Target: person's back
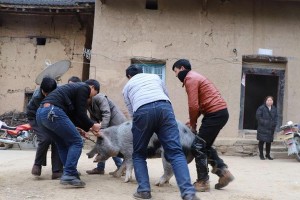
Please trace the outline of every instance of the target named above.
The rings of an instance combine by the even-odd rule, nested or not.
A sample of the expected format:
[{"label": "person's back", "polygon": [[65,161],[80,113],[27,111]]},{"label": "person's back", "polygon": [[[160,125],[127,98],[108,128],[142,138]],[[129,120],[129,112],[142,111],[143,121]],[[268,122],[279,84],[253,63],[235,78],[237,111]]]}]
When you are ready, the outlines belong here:
[{"label": "person's back", "polygon": [[66,84],[61,86],[47,96],[42,102],[42,104],[48,103],[63,109],[73,122],[75,125],[87,131],[89,126],[90,127],[93,125],[91,121],[86,114],[87,108],[87,100],[89,97],[90,93],[90,89],[88,85],[86,83],[82,82],[76,82],[78,83]]},{"label": "person's back", "polygon": [[[131,114],[139,108],[139,107],[148,103],[154,102],[160,100],[169,100],[166,89],[158,75],[139,73],[141,74],[137,74],[131,78],[125,86],[123,90],[123,96],[125,93],[125,97],[124,95],[126,105],[132,104],[133,108],[134,109],[130,111],[130,115]],[[132,103],[129,100],[129,95],[131,98]]]}]

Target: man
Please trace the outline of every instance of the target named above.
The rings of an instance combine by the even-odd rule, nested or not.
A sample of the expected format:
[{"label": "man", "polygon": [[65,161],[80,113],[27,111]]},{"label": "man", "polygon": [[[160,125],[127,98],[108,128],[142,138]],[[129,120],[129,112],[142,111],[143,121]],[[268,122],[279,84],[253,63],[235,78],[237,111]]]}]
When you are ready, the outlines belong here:
[{"label": "man", "polygon": [[201,114],[203,115],[202,123],[199,129],[199,132],[196,137],[192,146],[192,149],[195,159],[198,179],[194,184],[196,190],[201,192],[210,191],[207,161],[213,166],[212,173],[219,175],[219,180],[215,187],[216,189],[220,189],[228,185],[234,178],[227,168],[227,165],[219,157],[216,150],[212,146],[220,131],[228,121],[229,116],[226,103],[214,85],[204,76],[191,70],[191,66],[189,61],[185,59],[180,59],[174,63],[173,68],[172,68],[176,75],[183,84],[185,86],[188,98],[189,114],[189,124],[193,132],[196,133],[197,121]]},{"label": "man", "polygon": [[97,133],[100,129],[101,125],[90,120],[87,114],[88,99],[98,94],[100,85],[98,81],[91,79],[83,82],[68,84],[59,87],[53,91],[41,102],[41,106],[37,111],[36,120],[43,132],[47,133],[55,142],[58,148],[60,158],[64,166],[63,174],[59,182],[64,185],[69,185],[77,187],[84,187],[85,183],[80,180],[77,168],[78,161],[82,152],[83,142],[79,132],[76,127],[78,127],[86,131],[91,130]]},{"label": "man", "polygon": [[81,81],[81,79],[80,78],[76,76],[73,76],[68,79],[68,83],[82,82]]},{"label": "man", "polygon": [[42,166],[46,166],[48,148],[51,144],[51,152],[52,174],[52,179],[56,179],[61,177],[63,169],[63,166],[59,157],[58,151],[56,146],[54,142],[48,135],[41,131],[36,122],[36,112],[39,107],[42,100],[51,92],[58,86],[55,80],[49,77],[44,77],[41,83],[40,88],[36,89],[30,101],[27,106],[27,112],[26,112],[29,123],[36,134],[37,135],[38,145],[36,152],[35,160],[32,169],[31,173],[35,176],[40,176],[41,174]]},{"label": "man", "polygon": [[[111,100],[107,98],[107,96],[101,93],[100,93],[95,96],[92,99],[89,104],[88,110],[90,114],[91,119],[98,123],[101,122],[101,129],[104,129],[109,127],[112,126],[118,125],[126,121],[126,118],[124,114],[119,109]],[[97,167],[91,170],[88,170],[85,172],[91,175],[94,174],[100,174],[100,175],[105,173],[105,162],[98,162]],[[120,167],[122,163],[122,159],[118,157],[113,157],[114,162],[118,169]],[[112,174],[113,172],[109,173]]]},{"label": "man", "polygon": [[137,180],[138,184],[137,192],[132,196],[137,199],[149,199],[152,197],[147,166],[146,162],[147,152],[147,146],[151,137],[155,131],[162,145],[163,146],[166,160],[170,162],[176,178],[177,184],[180,190],[182,199],[187,200],[198,200],[199,198],[195,196],[195,190],[191,183],[190,176],[185,156],[184,155],[180,143],[179,132],[172,107],[165,87],[159,76],[152,74],[144,74],[140,68],[135,65],[130,65],[126,71],[126,76],[129,80],[123,90],[123,94],[125,102],[130,114],[133,118],[132,130],[133,138],[133,162],[136,180]]}]

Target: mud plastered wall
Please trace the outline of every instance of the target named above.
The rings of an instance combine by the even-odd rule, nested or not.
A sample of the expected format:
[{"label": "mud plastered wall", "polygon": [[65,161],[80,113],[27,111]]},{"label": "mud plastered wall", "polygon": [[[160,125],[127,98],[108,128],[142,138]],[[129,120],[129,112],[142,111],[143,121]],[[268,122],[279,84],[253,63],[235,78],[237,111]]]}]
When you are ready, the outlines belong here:
[{"label": "mud plastered wall", "polygon": [[[0,49],[0,99],[1,103],[0,110],[0,114],[12,110],[23,111],[24,106],[24,95],[27,90],[34,90],[37,86],[35,80],[39,73],[47,66],[45,63],[46,59],[52,63],[62,60],[70,60],[72,63],[70,69],[61,78],[60,84],[66,83],[68,78],[73,75],[81,77],[83,68],[83,50],[85,42],[85,28],[81,26],[75,16],[56,16],[34,15],[1,14]],[[46,39],[45,45],[37,45],[37,37]]]},{"label": "mud plastered wall", "polygon": [[[129,65],[131,58],[161,59],[166,61],[166,83],[175,112],[177,118],[184,122],[188,119],[187,97],[185,91],[171,69],[173,64],[177,59],[186,58],[190,60],[193,70],[203,74],[215,84],[228,104],[230,119],[226,126],[222,131],[221,136],[228,137],[236,137],[238,133],[238,128],[240,108],[240,101],[242,56],[257,54],[259,48],[272,49],[275,56],[289,57],[287,68],[287,81],[288,89],[285,94],[285,100],[284,117],[289,116],[295,119],[300,119],[300,113],[293,110],[300,110],[300,103],[295,101],[300,98],[299,87],[296,86],[300,71],[299,66],[300,51],[298,51],[300,38],[299,31],[300,23],[299,2],[257,1],[239,0],[224,1],[214,0],[208,1],[207,8],[203,8],[200,1],[190,0],[184,1],[176,0],[170,1],[164,0],[158,1],[158,10],[151,10],[145,9],[145,2],[137,0],[114,0],[102,5],[100,1],[96,1],[96,7],[94,31],[91,76],[97,78],[102,84],[101,90],[104,92],[126,111],[121,93],[123,87],[126,83],[125,70]],[[237,50],[235,54],[233,49]]]}]

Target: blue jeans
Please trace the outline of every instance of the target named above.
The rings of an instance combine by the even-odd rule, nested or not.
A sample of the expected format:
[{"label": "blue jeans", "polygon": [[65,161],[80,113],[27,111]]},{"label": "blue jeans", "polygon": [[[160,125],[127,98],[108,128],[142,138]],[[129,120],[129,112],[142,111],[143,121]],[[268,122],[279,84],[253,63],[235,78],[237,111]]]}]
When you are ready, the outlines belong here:
[{"label": "blue jeans", "polygon": [[[116,168],[120,168],[120,167],[122,163],[122,159],[118,157],[112,157],[114,161],[116,166],[118,167]],[[102,161],[104,162],[98,162],[97,167],[97,169],[102,170],[106,169],[105,168],[105,162],[107,161]]]},{"label": "blue jeans", "polygon": [[157,101],[142,106],[134,113],[132,130],[133,136],[133,161],[135,176],[138,183],[138,192],[150,192],[150,187],[149,178],[146,160],[147,156],[147,147],[150,139],[154,132],[157,134],[159,140],[163,147],[166,160],[171,163],[174,174],[182,197],[195,194],[195,190],[191,183],[191,181],[186,159],[181,147],[178,127],[171,104],[167,101]]},{"label": "blue jeans", "polygon": [[[63,110],[58,107],[54,106],[44,108],[40,108],[37,110],[36,117],[37,122],[42,131],[47,134],[53,139],[57,146],[59,155],[62,162],[64,166],[64,170],[63,174],[65,175],[74,176],[78,175],[77,166],[82,150],[83,145],[83,141],[80,135],[75,126]],[[52,119],[50,117],[48,120],[48,114],[51,110],[55,115]]]}]

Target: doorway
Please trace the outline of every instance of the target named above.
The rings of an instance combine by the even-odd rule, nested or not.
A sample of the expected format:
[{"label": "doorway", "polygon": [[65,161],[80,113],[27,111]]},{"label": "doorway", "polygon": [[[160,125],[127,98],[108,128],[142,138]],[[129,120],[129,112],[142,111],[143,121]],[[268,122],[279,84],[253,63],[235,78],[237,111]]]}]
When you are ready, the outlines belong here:
[{"label": "doorway", "polygon": [[242,72],[241,97],[241,105],[240,114],[239,129],[257,130],[256,110],[259,106],[263,104],[266,96],[274,96],[274,105],[277,109],[278,115],[278,122],[277,131],[280,126],[282,122],[282,110],[283,106],[284,86],[284,80],[285,70],[281,69],[261,68],[255,68],[260,66],[253,67],[243,67]]},{"label": "doorway", "polygon": [[256,118],[256,111],[258,107],[264,103],[264,100],[266,96],[273,96],[274,98],[274,105],[277,105],[277,95],[278,91],[279,77],[277,76],[263,75],[251,74],[247,74],[246,76],[245,85],[248,87],[245,87],[245,93],[244,110],[244,114],[243,129],[257,130],[257,120],[252,120]]}]

